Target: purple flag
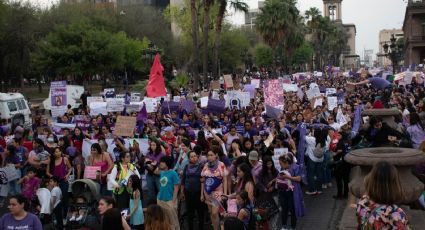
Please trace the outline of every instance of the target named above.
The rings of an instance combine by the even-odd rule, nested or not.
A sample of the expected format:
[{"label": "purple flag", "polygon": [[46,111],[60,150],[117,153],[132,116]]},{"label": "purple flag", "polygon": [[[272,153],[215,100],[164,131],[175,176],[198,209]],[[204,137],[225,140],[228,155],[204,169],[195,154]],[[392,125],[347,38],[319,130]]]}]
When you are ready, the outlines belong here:
[{"label": "purple flag", "polygon": [[143,105],[140,111],[137,116],[137,121],[140,122],[145,122],[147,119],[147,114],[146,105],[144,102]]},{"label": "purple flag", "polygon": [[183,99],[185,100],[181,100],[181,106],[182,110],[186,111],[188,113],[192,112],[195,108],[196,107],[193,101],[191,100]]},{"label": "purple flag", "polygon": [[170,101],[164,101],[161,106],[162,115],[163,114],[169,114],[173,111],[178,111],[179,109],[179,104],[178,102]]},{"label": "purple flag", "polygon": [[361,113],[363,109],[363,105],[358,105],[356,108],[354,116],[354,120],[352,130],[352,132],[358,133],[359,129],[360,129],[361,121]]},{"label": "purple flag", "polygon": [[209,98],[207,108],[202,111],[206,113],[206,114],[210,113],[217,114],[223,113],[225,110],[225,101],[223,100],[218,100]]}]

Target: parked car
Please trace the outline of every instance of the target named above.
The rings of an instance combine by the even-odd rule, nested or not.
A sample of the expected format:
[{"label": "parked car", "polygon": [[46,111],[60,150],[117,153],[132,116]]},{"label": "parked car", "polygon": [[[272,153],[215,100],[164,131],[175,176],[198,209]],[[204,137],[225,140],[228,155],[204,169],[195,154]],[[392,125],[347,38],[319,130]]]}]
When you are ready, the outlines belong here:
[{"label": "parked car", "polygon": [[25,98],[21,93],[0,93],[0,118],[6,120],[9,127],[13,129],[17,126],[27,127],[31,127],[32,123],[30,107],[29,108],[28,102]]}]

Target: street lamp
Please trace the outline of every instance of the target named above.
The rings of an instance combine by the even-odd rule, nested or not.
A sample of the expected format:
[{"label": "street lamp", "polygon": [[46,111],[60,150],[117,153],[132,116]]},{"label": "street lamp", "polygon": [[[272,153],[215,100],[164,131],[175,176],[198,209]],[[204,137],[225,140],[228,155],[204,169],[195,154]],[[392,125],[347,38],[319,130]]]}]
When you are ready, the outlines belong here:
[{"label": "street lamp", "polygon": [[396,72],[396,67],[398,63],[398,61],[402,53],[403,46],[400,44],[397,45],[396,42],[397,41],[393,33],[390,40],[390,44],[385,43],[383,46],[384,52],[385,53],[383,56],[387,57],[391,60],[393,69],[393,74],[397,73]]}]

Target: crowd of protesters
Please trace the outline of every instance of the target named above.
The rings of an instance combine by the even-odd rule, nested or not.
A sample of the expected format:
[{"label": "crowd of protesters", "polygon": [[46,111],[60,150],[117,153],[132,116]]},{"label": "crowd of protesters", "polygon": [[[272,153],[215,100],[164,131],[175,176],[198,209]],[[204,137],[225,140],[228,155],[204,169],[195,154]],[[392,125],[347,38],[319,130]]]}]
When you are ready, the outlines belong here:
[{"label": "crowd of protesters", "polygon": [[[283,79],[295,82],[300,89],[296,92],[285,92],[283,104],[284,110],[272,116],[267,112],[262,89],[258,88],[248,107],[227,109],[221,113],[210,112],[203,115],[199,101],[200,93],[182,92],[181,96],[193,99],[198,105],[191,111],[180,109],[164,114],[160,112],[149,113],[145,119],[139,120],[132,138],[147,138],[149,147],[146,152],[141,151],[138,141],[125,145],[126,137],[114,136],[115,121],[119,115],[138,116],[138,113],[89,116],[91,108],[87,104],[87,91],[82,96],[82,106],[74,111],[70,109],[61,117],[57,118],[59,123],[72,123],[76,115],[87,116],[91,124],[86,130],[79,127],[51,131],[51,124],[45,116],[34,117],[33,126],[29,128],[17,127],[11,128],[2,127],[0,144],[2,148],[1,163],[3,167],[13,165],[19,174],[19,179],[8,182],[6,194],[2,198],[1,206],[7,204],[10,210],[0,221],[0,229],[30,225],[34,230],[53,224],[57,230],[66,227],[70,201],[77,199],[69,191],[73,180],[83,179],[86,166],[100,166],[100,174],[97,179],[102,197],[97,204],[99,225],[80,228],[169,230],[174,229],[215,229],[295,229],[300,218],[306,215],[303,196],[318,197],[332,186],[338,187],[334,199],[345,199],[349,196],[348,185],[351,165],[343,159],[353,148],[390,146],[395,147],[408,147],[425,150],[425,93],[422,80],[418,79],[407,86],[398,87],[394,82],[365,74],[358,76],[345,77],[338,74],[324,73],[323,77],[307,76],[301,79],[290,76]],[[383,229],[374,227],[383,226],[387,229],[408,229],[406,215],[396,204],[401,192],[396,170],[393,166],[381,162],[366,179],[366,195],[359,201],[357,212],[360,229]],[[326,100],[316,103],[322,96],[308,99],[304,94],[314,84],[321,88],[335,88],[339,106],[330,110]],[[371,117],[367,120],[360,116],[362,110],[395,107],[401,113],[395,118],[396,127],[383,122],[381,117]],[[90,148],[90,153],[83,153],[83,143],[85,139],[98,140]],[[45,207],[39,198],[48,193],[51,198],[49,208]],[[114,149],[108,152],[107,139],[113,139]],[[288,150],[276,157],[276,148]],[[225,85],[221,84],[220,94],[226,94]],[[260,78],[254,74],[242,81]],[[425,174],[423,167],[418,167],[418,174]],[[388,195],[383,188],[390,189],[392,194]]]}]

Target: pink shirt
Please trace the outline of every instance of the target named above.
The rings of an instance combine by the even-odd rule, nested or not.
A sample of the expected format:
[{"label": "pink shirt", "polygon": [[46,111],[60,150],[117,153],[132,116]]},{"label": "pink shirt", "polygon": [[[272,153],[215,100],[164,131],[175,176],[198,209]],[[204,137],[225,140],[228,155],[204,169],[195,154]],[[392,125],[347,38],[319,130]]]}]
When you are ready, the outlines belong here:
[{"label": "pink shirt", "polygon": [[22,195],[29,200],[33,200],[32,199],[35,195],[35,191],[37,190],[39,186],[41,181],[39,178],[35,177],[28,179],[25,178],[22,183]]}]

